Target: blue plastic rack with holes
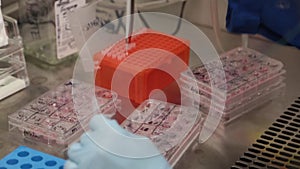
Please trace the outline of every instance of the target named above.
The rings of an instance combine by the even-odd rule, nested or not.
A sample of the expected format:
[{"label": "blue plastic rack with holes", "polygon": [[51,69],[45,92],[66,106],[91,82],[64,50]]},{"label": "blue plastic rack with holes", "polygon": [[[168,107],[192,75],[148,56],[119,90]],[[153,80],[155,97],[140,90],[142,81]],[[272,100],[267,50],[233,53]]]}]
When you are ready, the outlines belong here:
[{"label": "blue plastic rack with holes", "polygon": [[36,150],[34,150],[24,146],[20,146],[1,160],[0,161],[0,169],[63,169],[64,167],[65,160],[46,154]]}]

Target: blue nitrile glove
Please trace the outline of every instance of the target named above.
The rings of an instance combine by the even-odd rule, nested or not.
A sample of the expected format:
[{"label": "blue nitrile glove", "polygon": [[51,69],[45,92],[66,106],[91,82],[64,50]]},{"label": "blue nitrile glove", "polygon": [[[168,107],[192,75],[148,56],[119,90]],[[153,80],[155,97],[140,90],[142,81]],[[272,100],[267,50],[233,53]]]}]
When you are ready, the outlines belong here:
[{"label": "blue nitrile glove", "polygon": [[95,115],[90,122],[90,131],[89,131],[82,135],[80,143],[76,143],[71,146],[68,152],[69,159],[65,165],[65,169],[171,169],[168,163],[155,146],[149,139],[144,137],[135,135],[121,128],[116,121],[108,119],[102,115]]},{"label": "blue nitrile glove", "polygon": [[226,26],[229,32],[238,33],[246,33],[255,34],[257,33],[263,35],[268,38],[283,44],[296,46],[296,47],[300,48],[300,8],[300,0],[228,0],[228,8],[226,20],[227,21]]}]

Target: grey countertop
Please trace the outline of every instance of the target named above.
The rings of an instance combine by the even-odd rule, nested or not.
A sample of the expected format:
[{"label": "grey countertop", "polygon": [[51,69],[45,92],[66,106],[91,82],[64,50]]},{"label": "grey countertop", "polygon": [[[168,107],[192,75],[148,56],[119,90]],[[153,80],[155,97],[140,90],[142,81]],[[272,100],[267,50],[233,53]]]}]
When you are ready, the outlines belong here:
[{"label": "grey countertop", "polygon": [[[204,143],[199,145],[193,149],[190,148],[179,162],[175,168],[178,169],[194,169],[198,168],[213,169],[218,169],[229,168],[239,157],[274,120],[296,97],[300,96],[300,74],[300,51],[295,48],[278,45],[267,41],[253,38],[249,43],[249,47],[257,50],[283,62],[287,71],[286,76],[286,88],[285,95],[256,109],[236,120],[226,126],[221,125],[210,139]],[[7,115],[15,111],[43,93],[53,88],[64,81],[72,77],[74,63],[64,66],[60,66],[49,70],[40,68],[29,62],[27,65],[31,83],[29,87],[6,99],[0,102],[0,159],[9,153],[19,145],[24,143],[12,139],[8,131]],[[240,36],[223,33],[222,40],[225,49],[229,50],[240,45]],[[51,147],[47,147],[26,143],[32,147],[61,157],[61,155],[51,151]],[[204,33],[214,42],[214,36],[210,28],[201,27]],[[197,63],[192,56],[191,63]]]}]

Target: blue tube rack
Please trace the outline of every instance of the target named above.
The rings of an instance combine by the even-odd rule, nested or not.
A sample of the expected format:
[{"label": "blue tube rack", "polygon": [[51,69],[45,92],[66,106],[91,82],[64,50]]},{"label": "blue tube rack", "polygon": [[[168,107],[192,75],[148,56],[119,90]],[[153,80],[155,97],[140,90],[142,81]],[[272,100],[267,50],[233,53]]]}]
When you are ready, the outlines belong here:
[{"label": "blue tube rack", "polygon": [[2,159],[0,161],[0,169],[63,169],[64,167],[65,160],[56,157],[51,155],[46,154],[36,150],[34,150],[25,146],[20,146],[12,152]]}]

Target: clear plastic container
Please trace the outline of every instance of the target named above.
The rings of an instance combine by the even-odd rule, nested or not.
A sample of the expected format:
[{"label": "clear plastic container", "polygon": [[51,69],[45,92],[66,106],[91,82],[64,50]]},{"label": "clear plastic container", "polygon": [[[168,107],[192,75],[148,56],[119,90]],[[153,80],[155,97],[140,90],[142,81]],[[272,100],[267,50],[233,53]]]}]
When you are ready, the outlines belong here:
[{"label": "clear plastic container", "polygon": [[[226,124],[241,116],[262,105],[280,96],[284,93],[285,87],[285,83],[280,83],[280,84],[272,86],[262,93],[255,93],[254,95],[247,97],[248,98],[244,100],[244,102],[233,107],[229,110],[225,110],[221,111],[218,105],[212,105],[210,101],[205,102],[204,103],[202,99],[201,102],[194,101],[193,106],[194,104],[194,107],[200,110],[204,113],[204,117],[208,112],[211,107],[213,110],[222,114],[223,123]],[[193,95],[190,91],[184,90],[182,90],[186,93],[183,94],[185,98],[189,98],[189,101]]]},{"label": "clear plastic container", "polygon": [[[217,92],[217,97],[227,101],[231,99],[235,98],[242,94],[255,90],[263,85],[267,86],[277,80],[277,78],[285,73],[285,70],[283,70],[283,65],[281,62],[271,58],[256,51],[248,48],[243,48],[239,47],[220,55],[220,58],[223,65],[223,70],[219,70],[215,65],[219,65],[212,62],[205,65],[199,66],[192,68],[193,75],[187,71],[186,71],[181,74],[181,78],[191,82],[192,85],[194,81],[198,86],[199,90],[207,93],[211,93],[211,83],[213,83],[216,88]],[[220,78],[218,73],[223,71],[225,72],[225,80]],[[227,83],[220,83],[225,82]]]},{"label": "clear plastic container", "polygon": [[86,0],[64,0],[60,1],[52,0],[19,0],[19,12],[20,26],[21,34],[23,38],[25,50],[25,55],[51,65],[55,65],[63,62],[73,58],[76,56],[77,50],[73,36],[71,32],[69,23],[67,19],[67,13],[71,11],[84,5]]},{"label": "clear plastic container", "polygon": [[151,99],[152,100],[146,100],[121,124],[124,128],[131,132],[136,134],[145,136],[151,139],[170,163],[173,167],[177,161],[185,151],[192,142],[196,140],[197,137],[201,130],[202,119],[201,114],[198,110],[191,108]]},{"label": "clear plastic container", "polygon": [[[59,86],[54,90],[49,91],[33,101],[20,110],[8,116],[9,130],[12,132],[16,132],[21,133],[27,139],[52,145],[57,145],[62,147],[66,147],[71,143],[77,140],[83,132],[83,131],[87,126],[90,119],[94,114],[102,113],[110,117],[115,114],[119,106],[120,102],[117,98],[116,93],[105,89],[99,88],[95,89],[95,94],[99,108],[97,112],[86,112],[82,115],[74,106],[73,97],[81,97],[84,101],[80,107],[84,108],[85,104],[91,101],[87,98],[92,96],[85,92],[90,90],[90,86],[83,83],[81,84],[73,80],[71,80]],[[77,87],[81,89],[82,93],[72,93],[72,89]]]},{"label": "clear plastic container", "polygon": [[26,63],[24,57],[23,51],[22,40],[19,35],[19,33],[16,20],[8,16],[4,16],[4,21],[6,26],[6,30],[9,38],[8,45],[1,48],[0,53],[0,100],[1,100],[23,89],[29,85],[29,80],[26,68]]},{"label": "clear plastic container", "polygon": [[[254,90],[244,93],[241,94],[237,97],[233,99],[229,100],[223,100],[217,97],[215,99],[213,105],[214,106],[220,110],[221,110],[221,105],[225,105],[224,110],[224,112],[229,111],[235,107],[243,104],[249,100],[267,92],[271,89],[282,84],[285,78],[281,76],[279,76],[270,82],[273,82],[266,85],[260,86]],[[197,99],[201,101],[201,105],[210,105],[211,103],[211,95],[207,93],[196,90],[193,86],[186,81],[182,79],[180,79],[180,86],[183,93],[183,94],[192,96]]]},{"label": "clear plastic container", "polygon": [[[284,88],[284,76],[286,71],[283,68],[283,64],[279,61],[275,60],[254,50],[246,48],[237,48],[220,55],[220,58],[222,62],[225,73],[226,83],[219,83],[221,82],[218,76],[218,72],[220,73],[215,63],[210,63],[192,68],[192,74],[190,71],[186,71],[181,74],[180,85],[183,96],[187,98],[194,98],[195,101],[194,106],[207,114],[210,108],[211,108],[223,115],[223,121],[227,123],[264,103],[271,100],[279,94]],[[211,85],[213,83],[217,91],[214,96],[215,100],[212,102]]]}]

